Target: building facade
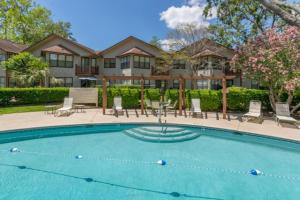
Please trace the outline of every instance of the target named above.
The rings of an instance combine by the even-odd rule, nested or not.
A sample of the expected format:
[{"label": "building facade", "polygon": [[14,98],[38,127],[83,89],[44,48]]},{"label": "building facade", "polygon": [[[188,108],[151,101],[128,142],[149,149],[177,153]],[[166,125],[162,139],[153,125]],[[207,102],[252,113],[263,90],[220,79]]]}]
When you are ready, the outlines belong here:
[{"label": "building facade", "polygon": [[[225,47],[210,40],[206,39],[199,41],[199,47],[196,52],[191,56],[198,62],[191,65],[182,60],[174,61],[174,66],[163,72],[157,72],[157,66],[158,60],[161,60],[162,55],[162,50],[135,37],[131,36],[108,48],[102,51],[96,51],[76,42],[70,40],[56,35],[51,35],[29,47],[11,42],[6,40],[0,40],[0,61],[8,59],[12,55],[24,51],[30,52],[35,56],[43,58],[49,65],[50,76],[45,81],[45,86],[50,87],[60,86],[67,87],[93,87],[97,85],[101,85],[101,81],[97,80],[96,76],[101,75],[105,75],[109,76],[114,75],[130,76],[135,75],[151,76],[160,75],[205,75],[209,76],[214,75],[232,75],[233,73],[230,69],[229,62],[234,55],[234,50]],[[190,81],[186,81],[186,88],[211,89],[218,89],[222,86],[220,81],[203,80],[194,82]],[[173,81],[155,81],[145,80],[145,87],[156,87],[179,88],[179,82],[175,80]],[[0,87],[17,87],[19,83],[10,82],[9,73],[0,68]],[[237,86],[254,87],[249,81],[243,80],[239,73],[235,73],[236,79],[227,81],[229,86],[233,85]],[[140,85],[139,81],[126,80],[122,81],[111,82],[108,84],[127,85]]]}]

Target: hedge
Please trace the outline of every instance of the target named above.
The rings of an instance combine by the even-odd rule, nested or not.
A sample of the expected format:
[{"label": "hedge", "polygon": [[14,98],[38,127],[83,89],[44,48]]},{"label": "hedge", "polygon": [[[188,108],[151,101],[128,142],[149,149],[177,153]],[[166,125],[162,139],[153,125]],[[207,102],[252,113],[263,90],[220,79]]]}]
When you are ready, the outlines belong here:
[{"label": "hedge", "polygon": [[[64,97],[68,96],[69,90],[68,88],[0,88],[0,106],[4,106],[12,104],[17,105],[21,105],[32,104],[30,105],[63,102]],[[264,111],[265,110],[271,110],[269,100],[268,91],[264,90],[248,89],[245,88],[231,87],[227,95],[228,101],[228,109],[234,111],[244,111],[248,110],[250,100],[258,100],[262,101]],[[222,106],[222,90],[185,90],[185,99],[186,107],[190,109],[190,103],[192,98],[201,98],[201,107],[203,111],[214,111],[221,110]],[[123,103],[123,107],[127,109],[140,108],[140,88],[136,87],[110,87],[107,89],[108,99],[108,108],[111,108],[113,104],[113,98],[116,96],[122,96]],[[160,89],[150,89],[145,89],[145,98],[152,100],[160,100]],[[175,89],[168,89],[165,94],[165,99],[170,99],[173,103],[178,100],[179,92]],[[295,95],[293,103],[294,105],[300,102],[300,90],[295,92]],[[102,89],[99,87],[99,106],[102,106]],[[11,102],[12,97],[16,98],[17,102]],[[286,95],[281,97],[286,100]]]},{"label": "hedge", "polygon": [[[44,104],[51,103],[62,102],[65,96],[67,96],[69,92],[69,88],[0,88],[0,106],[3,106],[12,104],[16,105],[37,104]],[[17,101],[15,102],[11,102],[11,100],[14,96]]]}]

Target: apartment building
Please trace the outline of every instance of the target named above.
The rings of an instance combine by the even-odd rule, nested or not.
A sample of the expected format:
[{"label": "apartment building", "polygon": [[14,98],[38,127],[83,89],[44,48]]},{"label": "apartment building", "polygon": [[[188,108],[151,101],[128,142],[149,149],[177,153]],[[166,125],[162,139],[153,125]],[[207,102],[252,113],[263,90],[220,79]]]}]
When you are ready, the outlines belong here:
[{"label": "apartment building", "polygon": [[[206,39],[199,41],[199,48],[193,56],[195,59],[199,59],[199,63],[192,66],[181,60],[174,61],[174,66],[167,70],[162,72],[156,70],[157,61],[161,58],[162,50],[135,37],[131,36],[106,49],[101,51],[97,51],[71,40],[53,34],[29,47],[4,40],[0,40],[0,60],[6,60],[9,56],[23,51],[27,51],[38,57],[42,57],[49,65],[50,77],[45,81],[45,85],[51,87],[57,86],[72,87],[93,87],[97,85],[101,85],[101,81],[97,80],[96,76],[101,75],[122,75],[126,76],[137,75],[151,76],[160,75],[190,75],[194,74],[201,75],[232,75],[233,73],[230,69],[229,62],[234,55],[234,50],[225,47],[210,40]],[[186,81],[186,88],[218,89],[222,86],[220,81],[203,80],[195,82]],[[153,81],[145,80],[145,87],[157,87],[178,88],[179,84],[178,81]],[[0,87],[16,87],[18,84],[9,80],[9,73],[2,69],[0,72]],[[227,82],[229,86],[234,85],[248,87],[257,87],[251,83],[251,81],[243,80],[240,74],[235,74],[236,78]],[[135,85],[140,85],[139,81],[126,80],[124,81],[111,82],[108,84]]]}]

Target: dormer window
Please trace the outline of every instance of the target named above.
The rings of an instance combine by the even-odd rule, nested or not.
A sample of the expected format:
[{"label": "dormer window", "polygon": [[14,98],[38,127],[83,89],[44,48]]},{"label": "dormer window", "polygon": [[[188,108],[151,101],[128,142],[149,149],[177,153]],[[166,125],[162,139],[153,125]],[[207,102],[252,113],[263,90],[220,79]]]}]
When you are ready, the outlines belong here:
[{"label": "dormer window", "polygon": [[49,58],[49,63],[50,67],[55,67],[68,68],[72,68],[73,66],[73,56],[71,55],[60,54],[50,53]]},{"label": "dormer window", "polygon": [[142,56],[134,56],[134,68],[149,69],[150,69],[150,57]]}]

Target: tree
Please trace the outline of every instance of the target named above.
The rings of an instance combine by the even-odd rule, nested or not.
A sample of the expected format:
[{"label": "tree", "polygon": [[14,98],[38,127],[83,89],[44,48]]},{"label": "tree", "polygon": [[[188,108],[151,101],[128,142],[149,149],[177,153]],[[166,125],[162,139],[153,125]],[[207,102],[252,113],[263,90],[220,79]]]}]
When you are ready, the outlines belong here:
[{"label": "tree", "polygon": [[149,45],[150,44],[156,47],[161,48],[161,45],[160,40],[157,36],[153,36],[151,40],[149,41]]},{"label": "tree", "polygon": [[212,23],[209,27],[210,33],[211,38],[219,43],[229,47],[235,47],[247,42],[248,39],[256,36],[262,33],[268,29],[276,27],[281,29],[285,24],[278,15],[271,12],[267,9],[259,2],[256,0],[207,0],[207,5],[205,9],[204,15],[207,17],[212,9],[217,9],[217,17],[216,21]]},{"label": "tree", "polygon": [[0,65],[3,67],[9,72],[10,76],[13,80],[17,82],[18,86],[23,87],[30,87],[35,86],[38,82],[40,87],[41,86],[42,86],[45,79],[48,75],[49,74],[48,69],[48,64],[45,62],[40,58],[38,58],[27,52],[22,52],[10,58],[6,61],[5,61]]},{"label": "tree", "polygon": [[[241,70],[246,77],[259,83],[269,89],[269,95],[272,108],[275,112],[275,103],[280,102],[282,94],[287,93],[288,95],[287,103],[290,105],[293,99],[293,93],[296,88],[300,87],[300,31],[295,27],[288,27],[283,31],[279,31],[276,29],[271,29],[261,34],[240,47],[237,52],[232,61],[234,69]],[[291,111],[295,111],[300,107],[300,103]]]},{"label": "tree", "polygon": [[25,44],[32,44],[40,40],[50,34],[53,33],[72,39],[72,34],[70,31],[71,25],[70,23],[61,21],[55,22],[51,19],[51,12],[45,8],[41,6],[36,4],[33,0],[0,0],[0,38],[8,39],[17,42]]},{"label": "tree", "polygon": [[300,29],[300,7],[299,3],[297,4],[291,4],[281,0],[257,0],[263,5],[273,13],[279,16],[284,20],[290,25],[299,27]]}]

